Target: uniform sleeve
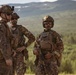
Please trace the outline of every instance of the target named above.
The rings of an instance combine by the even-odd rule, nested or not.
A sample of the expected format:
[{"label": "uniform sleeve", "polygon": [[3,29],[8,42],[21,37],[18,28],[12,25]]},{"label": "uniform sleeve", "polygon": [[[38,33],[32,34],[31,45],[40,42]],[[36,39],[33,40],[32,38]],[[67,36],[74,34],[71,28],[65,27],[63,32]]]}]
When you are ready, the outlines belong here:
[{"label": "uniform sleeve", "polygon": [[21,30],[24,36],[25,35],[28,39],[28,40],[26,44],[26,48],[27,47],[35,41],[35,38],[33,34],[24,27],[22,25]]},{"label": "uniform sleeve", "polygon": [[34,45],[34,49],[37,49],[39,46],[39,35],[36,40]]},{"label": "uniform sleeve", "polygon": [[54,50],[55,55],[57,55],[59,57],[63,56],[62,55],[62,53],[64,49],[63,42],[61,37],[57,32],[55,35],[55,41],[56,39],[55,46],[55,52]]},{"label": "uniform sleeve", "polygon": [[6,35],[5,37],[4,28],[3,30],[0,26],[0,50],[5,60],[8,59],[10,59],[10,56],[7,49],[9,48],[9,44],[7,42]]}]

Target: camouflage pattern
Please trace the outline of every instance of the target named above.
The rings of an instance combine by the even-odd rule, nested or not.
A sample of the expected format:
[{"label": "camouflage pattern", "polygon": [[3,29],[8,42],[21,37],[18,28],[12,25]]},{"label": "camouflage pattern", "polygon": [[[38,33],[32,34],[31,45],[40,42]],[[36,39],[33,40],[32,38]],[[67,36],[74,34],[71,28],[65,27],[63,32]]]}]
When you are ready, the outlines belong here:
[{"label": "camouflage pattern", "polygon": [[[35,60],[36,68],[36,74],[34,75],[58,75],[58,67],[60,66],[62,54],[63,48],[63,43],[59,34],[55,31],[50,29],[51,30],[47,30],[43,29],[45,30],[40,34],[35,43],[34,49],[35,48],[37,51],[38,49],[39,54],[41,50],[41,55],[43,56],[40,56],[40,53],[37,57],[36,55],[36,62]],[[50,33],[52,37],[52,48],[50,49],[48,49],[44,50],[46,49],[41,49],[40,44],[40,38],[43,33],[47,33],[45,32],[50,32]],[[49,51],[51,54],[51,58],[50,59],[46,59],[45,56]]]},{"label": "camouflage pattern", "polygon": [[13,60],[14,64],[14,75],[15,75],[15,71],[17,75],[24,75],[24,74],[26,71],[26,63],[24,63],[24,57],[22,53],[23,52],[19,52],[19,54],[18,52],[14,58],[14,62]]},{"label": "camouflage pattern", "polygon": [[[7,24],[7,22],[9,22],[11,18],[11,15],[13,11],[12,11],[12,8],[9,5],[3,5],[0,7],[0,13],[1,15],[0,15],[1,19],[0,19],[0,75],[13,75],[13,66],[12,66],[12,48],[11,48],[11,39],[12,39],[11,33]],[[6,15],[3,19],[3,15]],[[8,21],[6,16],[8,16]],[[2,14],[4,14],[2,15]]]},{"label": "camouflage pattern", "polygon": [[[35,38],[32,33],[26,29],[25,27],[22,26],[22,25],[15,25],[14,27],[13,26],[11,30],[12,30],[13,40],[12,40],[12,47],[16,51],[16,56],[14,57],[14,64],[15,66],[14,67],[16,71],[17,75],[24,75],[25,72],[26,72],[26,64],[24,63],[24,56],[25,56],[25,59],[28,59],[28,52],[27,50],[26,47],[28,47],[29,45],[34,42]],[[19,52],[16,50],[19,47],[25,46],[25,49],[22,52]],[[27,37],[28,38],[28,41],[26,42],[26,38],[25,37]],[[24,37],[24,36],[26,36]],[[26,42],[26,43],[25,42]]]},{"label": "camouflage pattern", "polygon": [[0,59],[0,75],[11,75],[8,73],[10,73],[9,71],[10,67],[9,69],[7,65],[6,64],[6,63],[4,59]]},{"label": "camouflage pattern", "polygon": [[[31,43],[33,43],[35,39],[34,35],[24,27],[22,25],[17,25],[11,28],[12,31],[12,34],[14,38],[13,38],[12,45],[14,49],[18,48],[18,47],[24,46],[27,47],[31,45]],[[26,42],[26,38],[25,37],[27,37],[28,38],[28,41]],[[26,36],[24,37],[24,36]],[[26,42],[26,43],[25,43]]]},{"label": "camouflage pattern", "polygon": [[3,13],[8,14],[12,14],[14,9],[12,9],[14,8],[8,5],[2,5],[1,9],[0,7],[0,12]]},{"label": "camouflage pattern", "polygon": [[44,66],[43,63],[39,62],[36,68],[36,72],[35,75],[58,75],[58,67],[56,63],[56,62],[51,61],[51,59],[48,63],[47,61],[46,59]]},{"label": "camouflage pattern", "polygon": [[[10,41],[11,41],[11,34],[10,31],[7,25],[6,22],[3,21],[0,21],[0,75],[10,75],[9,73],[10,73],[10,69],[12,68],[6,65],[6,63],[5,60],[10,59],[12,60],[11,54],[12,56],[11,45],[10,45]],[[12,74],[11,75],[12,75]]]},{"label": "camouflage pattern", "polygon": [[50,16],[48,15],[44,17],[43,20],[43,26],[45,29],[45,22],[52,22],[52,28],[54,25],[54,19]]}]

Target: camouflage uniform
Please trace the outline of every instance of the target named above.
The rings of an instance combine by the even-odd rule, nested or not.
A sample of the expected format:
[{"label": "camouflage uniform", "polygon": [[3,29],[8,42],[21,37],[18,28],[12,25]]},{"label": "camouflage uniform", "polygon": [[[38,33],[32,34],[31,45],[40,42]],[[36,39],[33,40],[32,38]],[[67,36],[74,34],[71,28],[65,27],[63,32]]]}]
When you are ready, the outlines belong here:
[{"label": "camouflage uniform", "polygon": [[[34,75],[58,75],[58,67],[60,66],[62,54],[63,48],[63,43],[60,36],[56,31],[49,29],[48,30],[44,29],[45,30],[40,34],[35,43],[34,49],[37,50],[38,50],[39,55],[36,55],[35,66],[36,64],[36,74]],[[53,18],[49,16],[48,17],[46,16],[45,20],[49,19],[47,18],[50,17],[50,19],[52,23],[52,28],[54,24],[53,22],[54,22]],[[51,56],[49,59],[45,58],[45,56],[48,52],[52,55]],[[46,40],[46,37],[50,37],[51,39],[52,40],[48,39],[48,44],[45,40]],[[45,41],[44,39],[44,43],[42,40],[43,38],[41,37],[44,37]],[[43,22],[43,26],[45,29],[45,26]],[[44,44],[45,43],[47,44]]]},{"label": "camouflage uniform", "polygon": [[[25,56],[25,59],[28,59],[28,52],[27,50],[26,47],[28,47],[29,45],[34,42],[35,38],[31,32],[26,29],[25,27],[22,26],[22,25],[16,25],[11,28],[12,31],[12,35],[13,35],[13,42],[12,42],[12,48],[16,51],[16,56],[14,57],[14,69],[16,70],[16,73],[17,75],[24,75],[25,72],[26,71],[26,64],[24,63],[24,56]],[[23,46],[25,46],[25,49],[22,52],[20,52],[16,50],[18,48]],[[16,13],[14,13],[12,19],[18,19],[19,18],[18,15]],[[28,41],[26,42],[26,39],[24,38],[27,37],[28,38]],[[26,36],[24,37],[24,36]],[[17,17],[17,18],[16,17]],[[26,43],[25,42],[26,42]]]},{"label": "camouflage uniform", "polygon": [[[8,59],[12,60],[12,56],[11,45],[10,46],[11,42],[11,34],[9,28],[7,24],[7,20],[5,19],[4,21],[3,17],[1,21],[0,19],[0,75],[12,75],[13,68],[11,67],[13,66],[9,66],[6,64],[6,60],[10,60]],[[10,14],[11,16],[12,12],[12,8],[10,6],[6,5],[1,7],[1,11],[0,12],[6,15],[6,14]],[[1,17],[2,17],[2,16],[1,15]]]}]

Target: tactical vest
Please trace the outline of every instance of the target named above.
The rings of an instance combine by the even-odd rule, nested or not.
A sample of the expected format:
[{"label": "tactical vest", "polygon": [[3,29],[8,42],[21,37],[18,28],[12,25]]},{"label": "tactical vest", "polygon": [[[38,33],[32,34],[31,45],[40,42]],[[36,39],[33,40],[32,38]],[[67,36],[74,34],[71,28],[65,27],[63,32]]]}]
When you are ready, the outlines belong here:
[{"label": "tactical vest", "polygon": [[23,45],[25,43],[25,39],[21,31],[21,25],[17,25],[17,27],[13,29],[12,27],[12,33],[13,37],[12,44],[13,48],[16,48]]},{"label": "tactical vest", "polygon": [[40,48],[46,50],[53,50],[53,46],[54,44],[53,40],[53,36],[51,32],[51,31],[47,32],[44,32],[41,34],[39,39],[40,43]]},{"label": "tactical vest", "polygon": [[[55,31],[51,30],[48,32],[42,32],[41,35],[40,34],[38,41],[39,39],[39,43],[41,50],[41,51],[44,57],[46,56],[44,55],[48,52],[51,52],[52,53],[58,49],[57,42],[57,37],[60,37]],[[52,56],[51,62],[52,61],[56,61],[58,66],[60,66],[61,61],[61,57],[58,57],[56,53]],[[37,63],[39,59],[37,58],[38,59],[34,62]],[[58,54],[59,54],[59,53],[58,52]],[[56,54],[56,55],[55,56],[55,54]]]}]

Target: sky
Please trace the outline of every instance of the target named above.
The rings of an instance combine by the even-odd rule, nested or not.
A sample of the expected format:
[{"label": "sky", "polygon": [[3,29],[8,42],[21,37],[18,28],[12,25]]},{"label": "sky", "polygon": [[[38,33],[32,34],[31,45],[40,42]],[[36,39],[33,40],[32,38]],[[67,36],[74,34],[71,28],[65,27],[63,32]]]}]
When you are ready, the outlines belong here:
[{"label": "sky", "polygon": [[36,2],[45,2],[46,1],[53,2],[58,0],[0,0],[0,4],[4,4],[13,3],[23,3]]}]

